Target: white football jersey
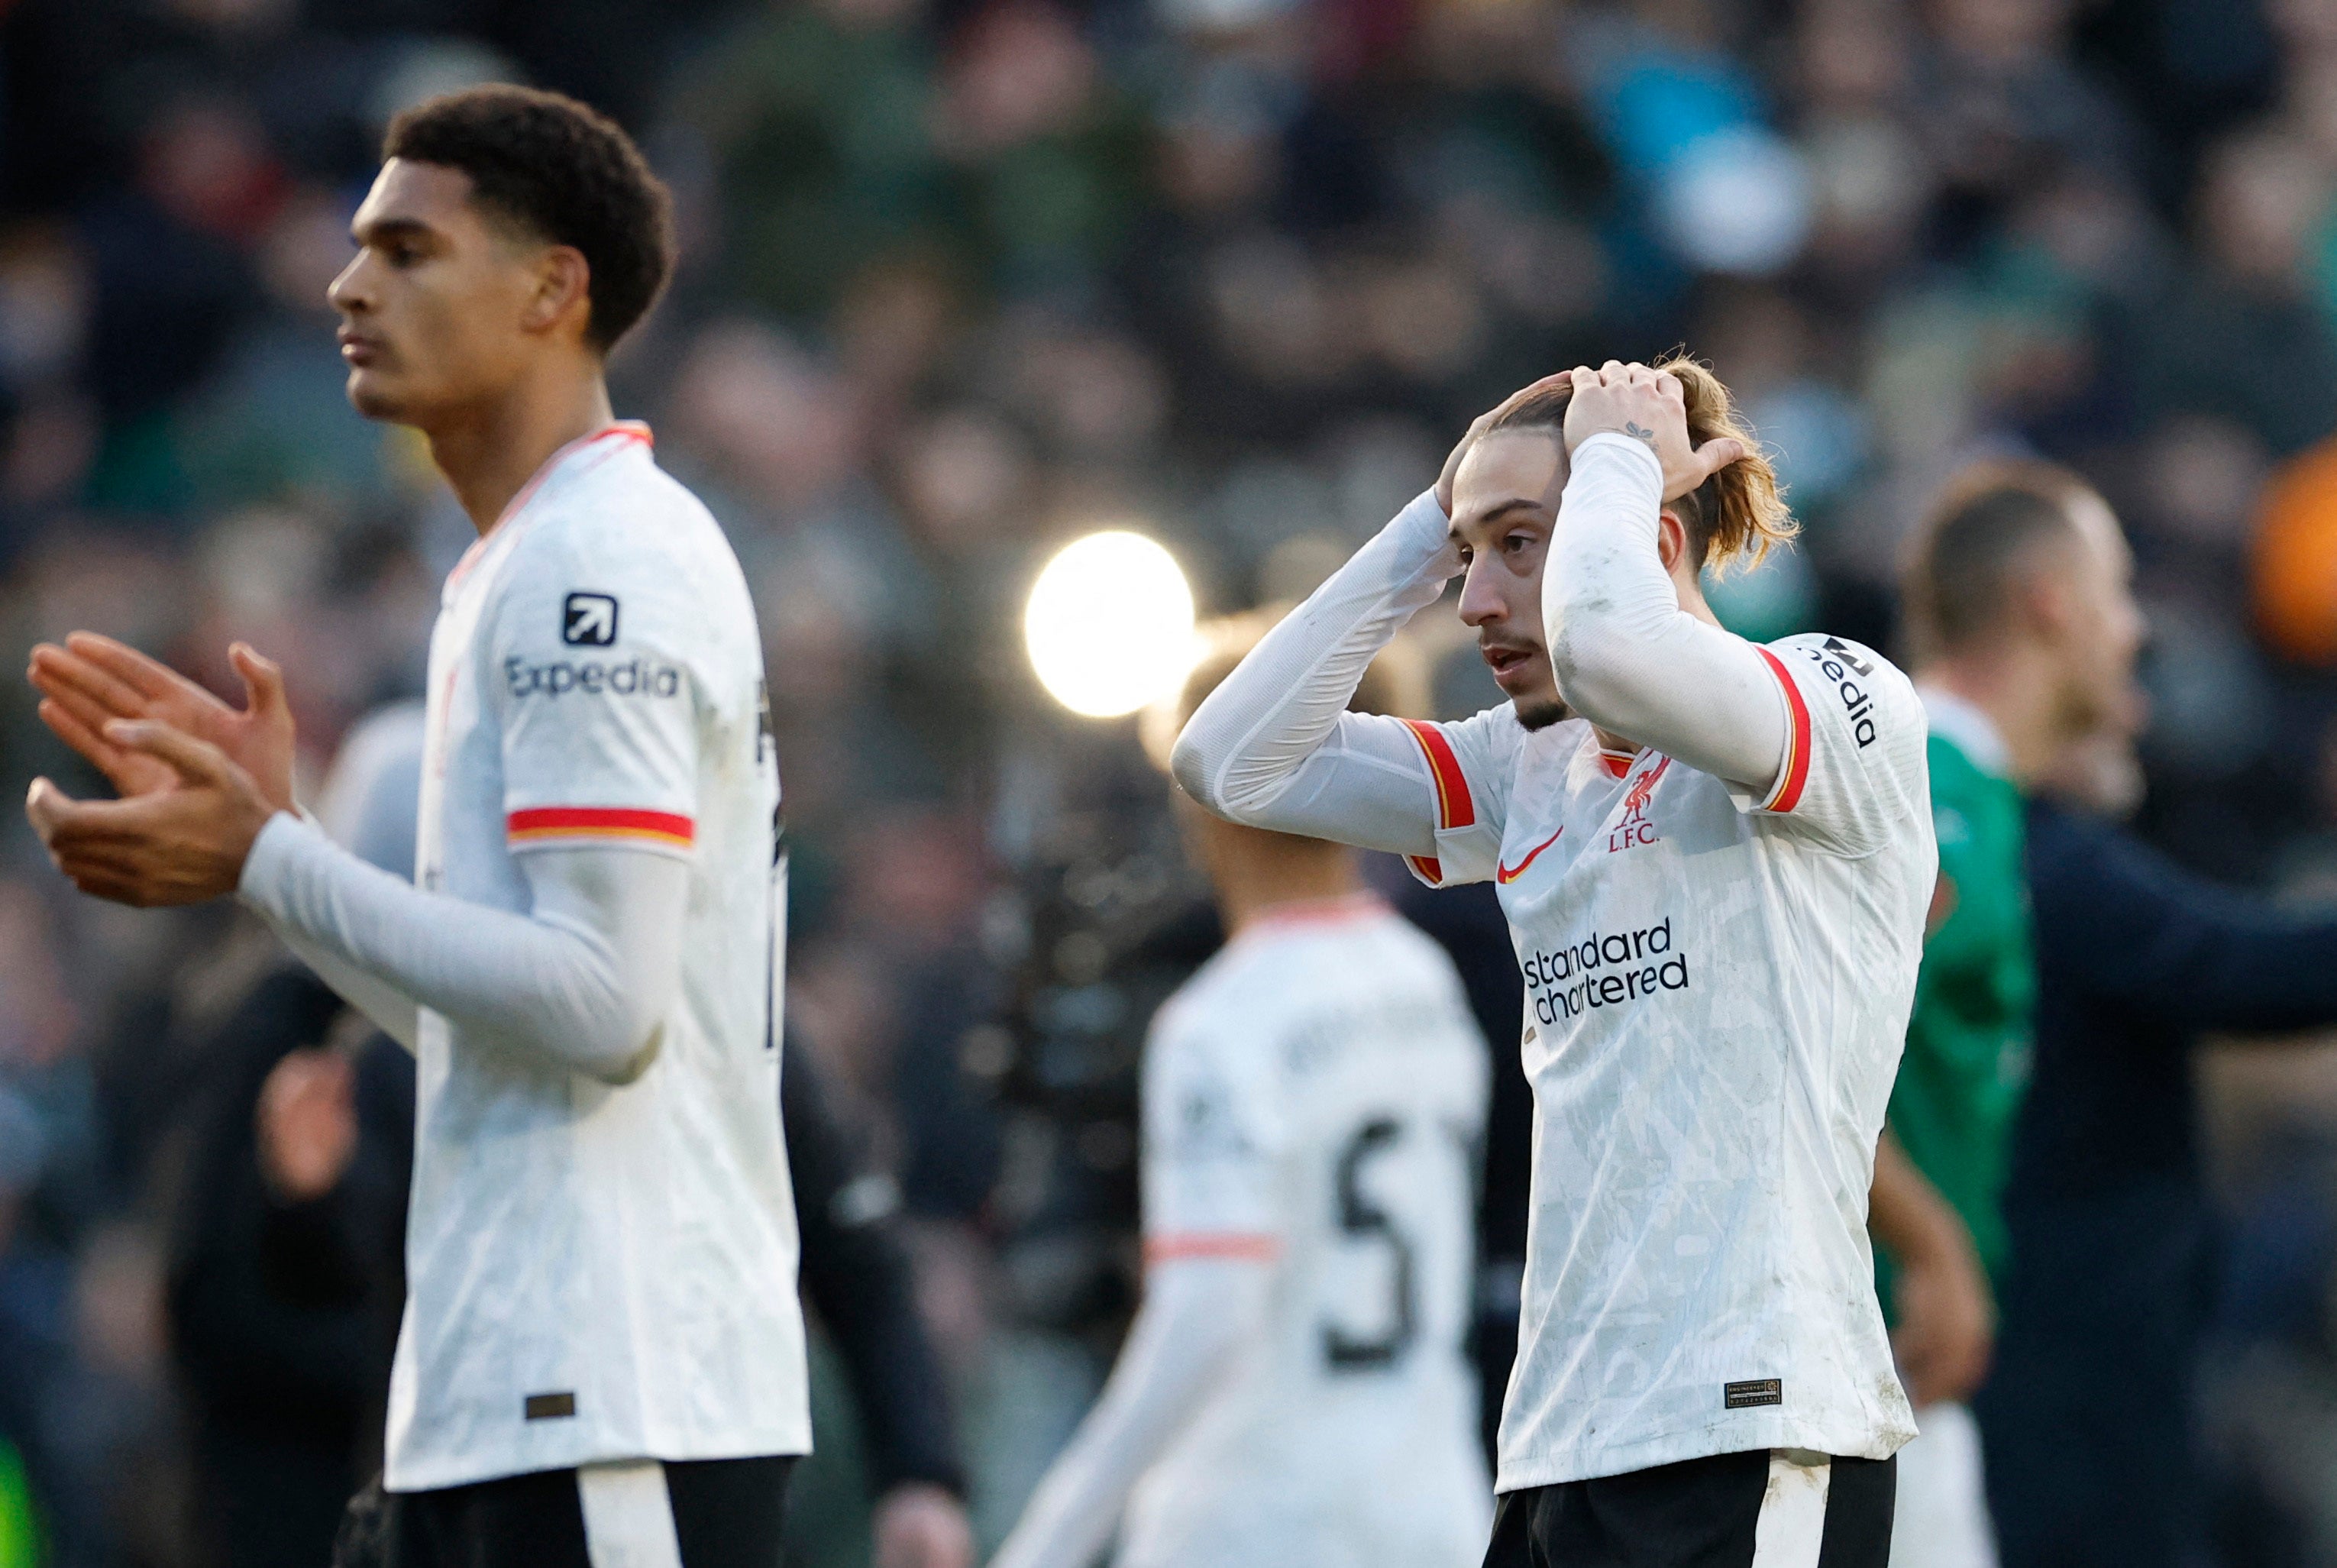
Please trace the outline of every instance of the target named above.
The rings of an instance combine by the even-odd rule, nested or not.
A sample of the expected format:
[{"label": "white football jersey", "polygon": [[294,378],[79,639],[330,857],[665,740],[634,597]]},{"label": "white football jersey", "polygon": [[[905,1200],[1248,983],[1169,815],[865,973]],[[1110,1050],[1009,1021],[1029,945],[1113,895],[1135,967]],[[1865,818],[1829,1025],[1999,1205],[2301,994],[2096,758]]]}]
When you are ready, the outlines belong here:
[{"label": "white football jersey", "polygon": [[1519,1354],[1506,1396],[1497,1465],[1501,1491],[1618,1474],[1719,1453],[1777,1447],[1885,1458],[1914,1433],[1877,1305],[1865,1220],[1873,1153],[1903,1039],[1935,872],[1922,709],[1907,678],[1868,649],[1806,634],[1763,649],[1790,716],[1789,754],[1765,799],[1657,753],[1609,754],[1579,719],[1528,733],[1507,704],[1456,724],[1413,726],[1437,784],[1439,856],[1412,865],[1430,883],[1495,880],[1527,984],[1522,1057],[1536,1101],[1533,1187]]},{"label": "white football jersey", "polygon": [[1253,923],[1198,972],[1156,1016],[1142,1073],[1144,1232],[1148,1262],[1218,1256],[1273,1259],[1276,1269],[1269,1321],[1139,1483],[1128,1506],[1118,1562],[1125,1568],[1255,1563],[1280,1568],[1464,1568],[1481,1559],[1492,1504],[1477,1429],[1476,1379],[1462,1348],[1470,1320],[1475,1186],[1488,1090],[1488,1054],[1443,951],[1374,897],[1286,910]]},{"label": "white football jersey", "polygon": [[419,1024],[417,1123],[407,1247],[408,1295],[393,1375],[385,1479],[401,1492],[618,1458],[681,1460],[807,1452],[810,1441],[794,1208],[777,1108],[777,767],[764,721],[760,642],[744,577],[718,524],[691,494],[655,466],[646,428],[621,424],[559,452],[450,574],[431,647],[416,879],[424,889],[517,912],[531,905],[519,858],[536,848],[615,845],[686,858],[691,870],[680,982],[655,1056],[639,1079],[619,1087],[507,1051],[425,1009]]}]

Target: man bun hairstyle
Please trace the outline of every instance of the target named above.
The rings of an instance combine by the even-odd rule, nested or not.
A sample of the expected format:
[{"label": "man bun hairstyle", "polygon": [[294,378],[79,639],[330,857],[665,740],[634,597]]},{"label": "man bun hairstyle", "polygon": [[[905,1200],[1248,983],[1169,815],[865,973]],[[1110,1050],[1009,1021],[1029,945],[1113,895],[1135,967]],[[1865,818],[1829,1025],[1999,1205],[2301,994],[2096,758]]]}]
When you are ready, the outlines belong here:
[{"label": "man bun hairstyle", "polygon": [[[1784,501],[1782,486],[1771,460],[1736,407],[1732,395],[1710,368],[1683,353],[1656,362],[1652,369],[1676,377],[1681,386],[1688,434],[1696,447],[1721,437],[1740,441],[1746,456],[1717,471],[1694,492],[1664,505],[1678,515],[1687,528],[1692,564],[1725,572],[1759,564],[1772,548],[1793,539],[1799,530]],[[1572,388],[1562,386],[1533,394],[1501,412],[1487,431],[1522,429],[1561,430]]]},{"label": "man bun hairstyle", "polygon": [[455,168],[469,176],[480,206],[547,243],[574,247],[584,258],[589,270],[588,343],[604,354],[649,310],[672,271],[675,248],[670,194],[621,126],[584,103],[555,93],[497,83],[434,97],[398,114],[388,126],[382,156]]},{"label": "man bun hairstyle", "polygon": [[2086,480],[2068,468],[2035,460],[1986,461],[1964,469],[1950,483],[1914,536],[1902,574],[1902,602],[1911,651],[1917,662],[1958,652],[1999,629],[2012,601],[2012,589],[2038,544],[2067,536],[2074,531],[2073,507],[2098,495]]}]

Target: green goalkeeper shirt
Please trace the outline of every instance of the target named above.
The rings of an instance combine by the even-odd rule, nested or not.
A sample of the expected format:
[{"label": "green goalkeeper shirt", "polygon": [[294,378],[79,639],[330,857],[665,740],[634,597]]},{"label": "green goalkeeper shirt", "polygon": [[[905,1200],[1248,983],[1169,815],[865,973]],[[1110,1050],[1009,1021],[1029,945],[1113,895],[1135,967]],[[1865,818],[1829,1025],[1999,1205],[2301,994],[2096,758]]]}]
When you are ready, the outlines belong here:
[{"label": "green goalkeeper shirt", "polygon": [[[1913,1162],[1964,1219],[1991,1277],[2005,1261],[2006,1234],[2000,1204],[2014,1122],[2028,1079],[2036,984],[2026,875],[2024,802],[2004,768],[2001,742],[1984,716],[1960,699],[1927,690],[1931,795],[1941,873],[1902,1062],[1889,1105],[1888,1122]],[[1882,1300],[1891,1302],[1887,1267],[1882,1264]]]}]

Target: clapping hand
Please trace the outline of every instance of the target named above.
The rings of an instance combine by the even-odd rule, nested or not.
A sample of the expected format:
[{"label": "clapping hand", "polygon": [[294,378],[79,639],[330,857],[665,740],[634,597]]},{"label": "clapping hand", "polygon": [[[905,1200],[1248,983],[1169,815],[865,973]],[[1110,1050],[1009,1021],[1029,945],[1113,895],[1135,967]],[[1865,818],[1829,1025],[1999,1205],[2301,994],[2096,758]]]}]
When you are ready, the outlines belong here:
[{"label": "clapping hand", "polygon": [[42,695],[38,714],[53,731],[101,770],[125,799],[177,788],[179,769],[147,750],[122,745],[107,734],[112,720],[153,720],[216,749],[249,774],[275,809],[291,809],[295,730],[279,667],[240,642],[230,646],[230,658],[246,689],[246,705],[237,710],[161,662],[107,636],[76,631],[63,644],[41,643],[33,649],[27,678]]},{"label": "clapping hand", "polygon": [[26,799],[27,816],[59,869],[84,893],[139,907],[199,903],[235,890],[252,845],[276,809],[251,776],[215,746],[154,721],[112,720],[95,733],[125,775],[145,782],[144,792],[120,800],[73,800],[45,777],[34,779]]}]

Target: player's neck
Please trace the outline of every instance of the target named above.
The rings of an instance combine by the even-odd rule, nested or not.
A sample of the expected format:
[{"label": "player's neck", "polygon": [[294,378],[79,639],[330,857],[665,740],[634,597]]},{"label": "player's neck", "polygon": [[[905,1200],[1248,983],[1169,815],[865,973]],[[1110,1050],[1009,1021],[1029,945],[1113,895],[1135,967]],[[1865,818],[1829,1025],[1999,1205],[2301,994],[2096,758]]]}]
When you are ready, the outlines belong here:
[{"label": "player's neck", "polygon": [[1229,936],[1278,911],[1351,898],[1365,891],[1353,852],[1340,846],[1224,824],[1243,839],[1220,843],[1210,856],[1208,867],[1224,925]]},{"label": "player's neck", "polygon": [[2055,681],[2021,647],[2016,645],[1979,652],[1950,656],[1928,663],[1917,673],[1917,684],[1947,692],[1970,704],[1990,721],[2002,743],[2011,779],[2025,789],[2054,772],[2070,743]]},{"label": "player's neck", "polygon": [[482,535],[492,530],[513,499],[561,448],[606,427],[614,418],[605,382],[595,367],[582,375],[573,368],[523,382],[493,403],[465,409],[460,416],[425,428],[435,463],[445,475],[465,513]]}]

